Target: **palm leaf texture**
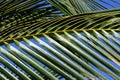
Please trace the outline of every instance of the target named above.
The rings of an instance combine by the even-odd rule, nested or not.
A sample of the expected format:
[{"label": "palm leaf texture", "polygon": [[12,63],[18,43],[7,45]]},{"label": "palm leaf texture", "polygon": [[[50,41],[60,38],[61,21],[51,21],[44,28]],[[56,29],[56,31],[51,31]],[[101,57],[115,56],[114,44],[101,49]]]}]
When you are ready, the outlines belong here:
[{"label": "palm leaf texture", "polygon": [[[111,4],[102,0],[62,0],[47,0],[49,1],[41,0],[31,0],[27,1],[21,0],[16,1],[12,0],[0,0],[0,11],[1,9],[0,16],[1,19],[0,24],[0,80],[58,80],[114,80],[119,80],[120,78],[120,20],[120,9],[115,9],[120,3],[114,0],[108,0],[117,5]],[[110,6],[112,10],[109,10],[108,6]],[[100,3],[105,3],[103,4]]]}]

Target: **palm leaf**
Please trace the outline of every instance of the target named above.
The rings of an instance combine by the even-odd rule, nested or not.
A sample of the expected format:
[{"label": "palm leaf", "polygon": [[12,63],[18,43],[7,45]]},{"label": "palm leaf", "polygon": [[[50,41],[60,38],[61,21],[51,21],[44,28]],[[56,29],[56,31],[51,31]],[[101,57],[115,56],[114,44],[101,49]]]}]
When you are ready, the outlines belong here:
[{"label": "palm leaf", "polygon": [[[3,6],[5,6],[8,5],[11,6],[10,10],[9,11],[5,11],[4,15],[3,13],[1,14],[1,19],[2,19],[0,28],[0,79],[6,80],[5,79],[18,80],[29,80],[31,79],[34,80],[48,80],[49,78],[50,80],[57,80],[60,79],[60,80],[64,80],[65,78],[66,80],[87,80],[87,79],[95,80],[96,79],[108,80],[109,77],[111,79],[119,80],[120,77],[120,51],[119,50],[120,49],[120,31],[119,23],[120,23],[120,17],[119,16],[120,10],[119,9],[115,9],[115,10],[105,10],[105,11],[80,14],[82,13],[82,11],[80,11],[79,15],[72,15],[72,16],[69,16],[71,13],[67,13],[68,16],[56,17],[56,15],[54,15],[55,17],[53,18],[53,16],[49,16],[53,13],[55,12],[50,10],[50,14],[48,9],[48,13],[47,13],[47,10],[46,11],[44,11],[45,8],[39,8],[39,10],[36,9],[36,8],[27,8],[33,4],[37,3],[37,0],[26,1],[25,4],[22,4],[22,2],[24,3],[24,1],[20,0],[20,2],[12,2],[12,0],[10,1],[5,2],[6,4],[3,4],[4,2],[1,1],[1,3],[2,5],[0,6],[1,8],[5,8]],[[16,13],[13,14],[11,14],[16,9],[12,7],[12,6],[17,5],[20,7],[18,11],[16,11]],[[88,0],[84,0],[82,4],[84,3],[86,5],[88,1]],[[76,8],[78,7],[81,10],[81,6],[78,6],[76,5]],[[96,6],[98,6],[98,3],[94,3],[94,5],[97,4]],[[42,5],[46,5],[44,2],[44,0]],[[119,2],[113,1],[113,2],[116,2],[117,4],[119,4]],[[92,10],[91,8],[90,5],[87,6]],[[49,9],[55,9],[57,11],[53,6],[52,8]],[[89,10],[85,10],[83,12],[89,11]],[[59,5],[56,5],[56,7],[58,8]],[[91,0],[89,2],[95,2]],[[74,2],[69,2],[74,4]],[[21,3],[21,6],[18,5],[19,4]],[[82,8],[84,8],[84,6],[82,5]],[[61,16],[61,12],[60,13],[58,13]],[[66,1],[70,1],[70,0],[66,0]],[[79,1],[79,0],[75,0],[75,1]],[[102,0],[99,1],[104,2]],[[64,9],[62,9],[64,13]],[[27,13],[27,11],[31,13]],[[52,1],[52,0],[49,0],[49,1]],[[47,5],[50,3],[47,3]],[[106,7],[102,5],[103,7]],[[69,9],[67,11],[69,12]],[[72,13],[72,14],[75,14],[75,13]],[[30,5],[28,3],[30,3]]]},{"label": "palm leaf", "polygon": [[104,10],[117,9],[120,4],[119,0],[115,1],[116,0],[103,1],[105,0],[48,0],[48,2],[49,2],[57,8],[63,12],[67,15],[73,15],[77,14],[75,15],[83,13],[94,12]]}]

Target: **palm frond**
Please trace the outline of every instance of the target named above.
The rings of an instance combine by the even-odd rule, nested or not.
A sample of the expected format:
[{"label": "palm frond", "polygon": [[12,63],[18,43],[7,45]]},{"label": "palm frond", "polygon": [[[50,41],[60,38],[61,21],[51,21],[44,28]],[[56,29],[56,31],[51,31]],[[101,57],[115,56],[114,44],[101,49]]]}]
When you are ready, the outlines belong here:
[{"label": "palm frond", "polygon": [[[102,0],[97,1],[89,0],[48,0],[52,5],[45,0],[18,0],[20,1],[14,0],[0,0],[0,11],[1,9],[0,16],[1,19],[0,24],[0,79],[7,80],[5,79],[16,80],[56,80],[86,80],[90,79],[94,80],[99,79],[105,80],[112,79],[119,80],[120,78],[120,20],[120,9],[115,9],[115,6],[109,3]],[[110,8],[115,10],[107,10],[107,6],[100,4],[101,2],[112,7]],[[120,3],[114,0],[108,0],[119,5]],[[104,11],[95,12],[99,10],[106,10]],[[61,11],[55,9],[57,8],[61,10]],[[62,15],[69,15],[67,16],[60,16]],[[64,12],[65,14],[61,13]]]},{"label": "palm frond", "polygon": [[48,18],[50,19],[44,18],[40,18],[36,19],[36,21],[32,18],[35,16],[31,16],[30,21],[29,18],[25,17],[25,18],[19,20],[15,20],[15,21],[10,23],[10,24],[3,25],[1,28],[1,38],[0,42],[5,42],[3,41],[8,39],[8,40],[16,38],[21,38],[23,36],[40,35],[38,34],[49,33],[60,32],[67,31],[78,30],[76,31],[85,30],[118,30],[120,29],[119,26],[120,19],[119,16],[119,11],[120,13],[119,9],[117,10],[105,11],[101,12],[91,13],[84,14],[73,16],[58,17],[54,18]]},{"label": "palm frond", "polygon": [[104,10],[116,9],[120,7],[117,7],[120,5],[120,1],[119,0],[115,1],[117,0],[105,0],[107,1],[103,0],[48,0],[50,3],[63,12],[67,15],[75,15],[83,13],[94,12]]},{"label": "palm frond", "polygon": [[[5,0],[7,1],[3,1],[0,6],[0,16],[1,20],[0,22],[4,20],[4,21],[8,19],[14,20],[14,18],[17,19],[25,16],[29,16],[33,15],[30,13],[34,12],[33,16],[34,15],[41,15],[41,17],[46,17],[59,16],[64,14],[60,12],[62,11],[56,10],[56,8],[54,7],[45,0],[15,0],[17,1],[11,0]],[[30,14],[32,15],[29,15]]]},{"label": "palm frond", "polygon": [[[46,77],[53,80],[57,80],[58,76],[57,77],[53,74],[45,69],[44,67],[40,65],[41,63],[48,67],[53,71],[63,78],[68,79],[79,79],[79,80],[87,78],[92,79],[99,78],[104,79],[102,80],[107,79],[104,75],[96,71],[94,68],[103,72],[115,79],[119,79],[120,71],[117,67],[113,66],[113,62],[115,65],[120,66],[120,53],[119,49],[120,43],[119,29],[120,31],[119,22],[119,10],[114,10],[112,11],[106,12],[106,11],[88,14],[84,14],[73,16],[59,17],[47,19],[42,19],[37,22],[32,24],[32,25],[19,26],[14,26],[13,25],[11,30],[8,28],[11,28],[10,26],[3,28],[1,40],[0,43],[5,46],[4,47],[0,46],[2,58],[0,59],[5,62],[1,64],[4,64],[4,66],[11,65],[13,66],[7,67],[12,70],[14,70],[11,68],[16,68],[16,67],[11,64],[7,64],[9,63],[4,59],[9,59],[17,65],[24,71],[28,74],[22,77],[27,79],[37,77],[35,78],[43,79]],[[24,73],[21,72],[17,69],[15,69],[19,71],[13,71],[12,72],[21,77]],[[36,71],[41,73],[40,77],[36,72],[35,72]],[[30,68],[34,68],[34,71],[31,71]],[[111,61],[112,63],[108,63],[108,61],[110,62]],[[19,74],[15,73],[19,72]]]}]

